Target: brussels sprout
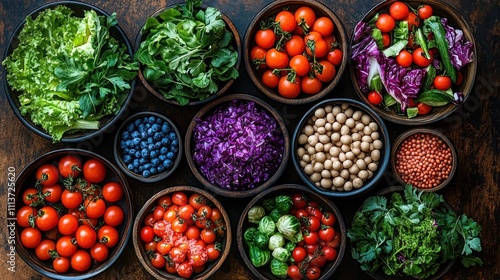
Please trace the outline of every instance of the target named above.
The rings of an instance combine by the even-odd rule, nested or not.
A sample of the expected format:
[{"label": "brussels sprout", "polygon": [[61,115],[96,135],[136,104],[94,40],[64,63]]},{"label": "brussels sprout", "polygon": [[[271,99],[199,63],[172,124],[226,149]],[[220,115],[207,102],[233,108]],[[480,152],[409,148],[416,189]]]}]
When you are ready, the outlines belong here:
[{"label": "brussels sprout", "polygon": [[272,259],[271,263],[270,264],[271,271],[273,275],[279,278],[286,278],[287,276],[288,265],[285,263],[277,259]]},{"label": "brussels sprout", "polygon": [[251,262],[255,267],[259,267],[263,266],[269,262],[271,257],[271,252],[267,249],[262,249],[252,243],[248,243],[249,249],[249,258]]},{"label": "brussels sprout", "polygon": [[253,227],[249,227],[251,228],[247,228],[244,233],[244,240],[248,243],[249,243],[253,242],[255,233],[258,232],[257,228]]},{"label": "brussels sprout", "polygon": [[291,197],[286,195],[280,195],[275,198],[275,202],[276,208],[281,214],[285,214],[289,213],[293,205],[293,202]]},{"label": "brussels sprout", "polygon": [[254,235],[254,239],[253,240],[255,244],[256,245],[261,248],[268,248],[268,245],[269,239],[265,234],[260,232],[261,231],[256,231]]},{"label": "brussels sprout", "polygon": [[270,212],[268,216],[271,217],[272,220],[276,223],[278,220],[282,215],[278,210],[278,209],[274,208],[276,209],[274,209]]},{"label": "brussels sprout", "polygon": [[267,236],[269,237],[274,234],[275,230],[276,229],[275,224],[272,219],[268,216],[264,216],[260,221],[258,226],[258,230],[263,233]]},{"label": "brussels sprout", "polygon": [[287,239],[292,242],[296,243],[300,242],[303,238],[303,235],[301,229],[301,225],[299,219],[292,215],[287,214],[280,217],[277,223],[276,222],[276,227],[281,234]]},{"label": "brussels sprout", "polygon": [[265,199],[264,199],[262,204],[265,209],[265,210],[270,211],[272,211],[274,209],[275,205],[275,200],[272,198],[267,198]]},{"label": "brussels sprout", "polygon": [[285,240],[282,234],[278,232],[276,233],[270,237],[269,242],[268,248],[272,251],[279,247],[281,247],[285,244]]},{"label": "brussels sprout", "polygon": [[253,206],[248,212],[248,219],[250,223],[253,223],[258,224],[261,219],[265,214],[265,210],[263,207],[259,206]]},{"label": "brussels sprout", "polygon": [[273,249],[272,256],[275,258],[283,262],[285,262],[290,258],[291,254],[289,251],[282,247],[279,247],[274,250]]},{"label": "brussels sprout", "polygon": [[290,252],[291,252],[295,249],[296,245],[295,243],[291,242],[287,242],[284,246],[284,248],[288,250]]}]

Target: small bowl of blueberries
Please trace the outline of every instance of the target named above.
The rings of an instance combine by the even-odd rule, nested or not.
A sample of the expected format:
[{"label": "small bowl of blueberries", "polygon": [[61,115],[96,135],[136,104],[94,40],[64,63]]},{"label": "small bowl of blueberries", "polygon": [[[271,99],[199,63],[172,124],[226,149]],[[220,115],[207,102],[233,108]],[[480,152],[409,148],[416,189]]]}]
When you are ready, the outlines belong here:
[{"label": "small bowl of blueberries", "polygon": [[122,123],[115,137],[114,152],[114,156],[117,163],[121,170],[130,177],[142,182],[151,183],[162,180],[170,176],[175,170],[179,164],[182,157],[182,145],[181,136],[176,126],[170,119],[163,115],[155,112],[141,112],[130,116]]}]

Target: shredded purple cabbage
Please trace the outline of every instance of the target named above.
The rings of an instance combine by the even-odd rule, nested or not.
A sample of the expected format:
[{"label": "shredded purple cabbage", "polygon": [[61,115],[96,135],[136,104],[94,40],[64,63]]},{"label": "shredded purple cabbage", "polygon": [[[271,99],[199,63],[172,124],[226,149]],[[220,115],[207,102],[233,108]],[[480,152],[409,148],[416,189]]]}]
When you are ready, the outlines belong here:
[{"label": "shredded purple cabbage", "polygon": [[441,18],[441,22],[445,30],[446,34],[445,36],[448,42],[448,46],[450,58],[452,64],[458,71],[467,64],[473,61],[473,46],[471,42],[465,40],[462,30],[454,28],[448,25],[448,18]]},{"label": "shredded purple cabbage", "polygon": [[282,160],[284,151],[284,137],[276,120],[266,111],[252,101],[234,100],[217,107],[214,112],[203,119],[198,120],[194,128],[193,138],[194,140],[193,159],[201,172],[209,182],[225,189],[232,190],[244,190],[253,188],[268,180],[277,170]]}]

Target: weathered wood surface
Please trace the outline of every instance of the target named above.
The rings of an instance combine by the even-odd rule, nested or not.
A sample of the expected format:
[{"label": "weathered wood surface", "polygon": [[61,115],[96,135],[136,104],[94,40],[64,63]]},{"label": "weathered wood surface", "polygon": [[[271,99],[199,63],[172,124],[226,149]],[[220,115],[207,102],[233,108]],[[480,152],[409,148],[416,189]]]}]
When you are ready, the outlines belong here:
[{"label": "weathered wood surface", "polygon": [[[483,267],[465,269],[457,263],[443,279],[500,279],[500,240],[499,236],[500,206],[499,178],[500,168],[500,101],[499,93],[500,79],[498,68],[500,64],[500,25],[498,18],[500,2],[483,0],[466,1],[453,0],[448,2],[459,10],[470,25],[475,35],[478,53],[478,72],[474,88],[468,101],[459,111],[448,118],[428,127],[439,128],[456,146],[459,159],[459,164],[455,177],[449,186],[440,191],[455,210],[460,213],[465,213],[478,221],[483,227],[482,239],[483,251],[480,255],[485,263]],[[15,116],[9,106],[2,85],[0,99],[0,170],[0,203],[2,210],[0,226],[1,240],[3,246],[1,271],[3,279],[40,279],[43,278],[17,257],[15,274],[7,271],[6,256],[8,252],[6,218],[7,186],[7,168],[13,166],[18,174],[30,162],[39,156],[54,149],[65,147],[77,147],[95,151],[114,162],[111,150],[114,131],[90,141],[76,144],[53,144],[29,131]],[[133,43],[147,16],[173,2],[167,1],[141,0],[87,1],[109,12],[117,12],[119,23]],[[183,135],[191,118],[200,107],[180,108],[161,103],[138,84],[135,96],[131,106],[131,113],[143,110],[152,110],[164,113],[173,119]],[[16,26],[28,12],[49,1],[45,0],[1,0],[0,5],[0,50],[3,54],[7,43]],[[156,192],[168,186],[184,184],[202,187],[190,171],[184,158],[175,176],[159,183],[148,185],[129,179],[134,192],[136,213],[144,202]],[[270,1],[254,0],[232,1],[224,0],[204,1],[218,7],[233,20],[242,38],[253,15]],[[131,239],[130,244],[116,263],[97,279],[151,279],[150,275],[142,267],[135,255]],[[340,0],[325,2],[338,15],[350,35],[356,22],[374,5],[380,1],[373,0]],[[252,275],[243,265],[235,245],[232,249],[231,258],[212,279],[252,279]],[[367,275],[363,273],[348,251],[334,277],[348,279],[366,279]],[[289,132],[293,131],[295,124],[309,106],[296,107],[277,104],[265,99],[280,112],[287,122]],[[247,93],[263,97],[251,83],[242,66],[241,77],[234,83],[230,93]],[[335,201],[349,226],[354,213],[364,197],[355,199]],[[237,224],[239,213],[250,198],[236,201],[220,197],[223,204],[228,208],[233,226]],[[337,89],[327,97],[347,97],[356,98],[349,79],[346,73]],[[290,163],[279,182],[301,182]],[[390,134],[392,139],[409,127],[388,124]],[[389,173],[376,188],[393,184]]]}]

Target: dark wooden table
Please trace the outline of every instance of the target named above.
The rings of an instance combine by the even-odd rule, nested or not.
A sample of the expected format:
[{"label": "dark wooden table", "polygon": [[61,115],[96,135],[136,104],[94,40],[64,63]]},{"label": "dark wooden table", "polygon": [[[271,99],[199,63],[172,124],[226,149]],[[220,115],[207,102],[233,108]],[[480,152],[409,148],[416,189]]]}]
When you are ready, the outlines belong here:
[{"label": "dark wooden table", "polygon": [[[440,191],[455,210],[460,213],[465,213],[479,222],[483,226],[482,240],[483,250],[481,256],[485,266],[467,269],[457,263],[443,279],[500,279],[500,241],[499,237],[500,207],[499,177],[500,165],[500,100],[498,94],[500,83],[499,71],[500,63],[500,26],[496,17],[500,12],[500,1],[482,1],[450,0],[451,5],[457,8],[469,23],[476,38],[478,63],[477,79],[470,97],[460,110],[446,119],[427,127],[438,128],[456,145],[459,163],[456,174],[450,185]],[[114,131],[87,142],[72,144],[55,144],[34,134],[18,121],[9,106],[2,85],[0,99],[0,150],[1,186],[0,190],[2,210],[0,229],[4,249],[1,260],[5,260],[8,252],[5,206],[7,201],[7,172],[9,167],[19,172],[34,159],[51,150],[66,147],[78,147],[96,152],[114,162],[111,150]],[[120,26],[124,29],[132,43],[147,16],[172,3],[168,1],[140,0],[88,1],[109,13],[117,12]],[[189,121],[200,107],[184,108],[175,107],[162,103],[138,84],[131,106],[130,113],[146,110],[161,112],[174,120],[184,136]],[[47,0],[1,0],[0,5],[0,49],[2,53],[15,27],[28,12],[45,3],[52,2]],[[191,185],[203,188],[190,171],[184,158],[175,176],[158,183],[146,185],[132,179],[128,180],[135,194],[135,207],[136,213],[146,200],[161,189],[176,185]],[[214,5],[233,20],[242,38],[254,14],[271,1],[253,0],[233,1],[204,1],[208,5]],[[98,279],[148,279],[152,277],[142,267],[135,255],[131,241],[118,261],[106,272],[100,275]],[[234,83],[230,93],[245,93],[262,97],[280,112],[292,133],[298,119],[310,106],[295,107],[278,104],[264,98],[251,83],[242,66],[239,79]],[[325,2],[338,15],[350,35],[356,22],[379,0],[338,0]],[[252,274],[245,268],[234,243],[230,258],[213,279],[252,279]],[[335,278],[354,279],[366,279],[367,277],[352,258],[349,248],[340,267],[334,275]],[[2,261],[1,279],[39,279],[43,278],[17,257],[15,273],[8,272],[6,262]],[[251,198],[238,200],[218,197],[229,211],[234,233],[240,211]],[[341,211],[349,227],[355,210],[366,196],[355,199],[334,201]],[[348,75],[344,75],[340,85],[327,97],[345,97],[356,98]],[[290,163],[278,183],[301,183]],[[409,128],[388,123],[391,139]],[[379,189],[395,183],[388,172],[375,189]]]}]

